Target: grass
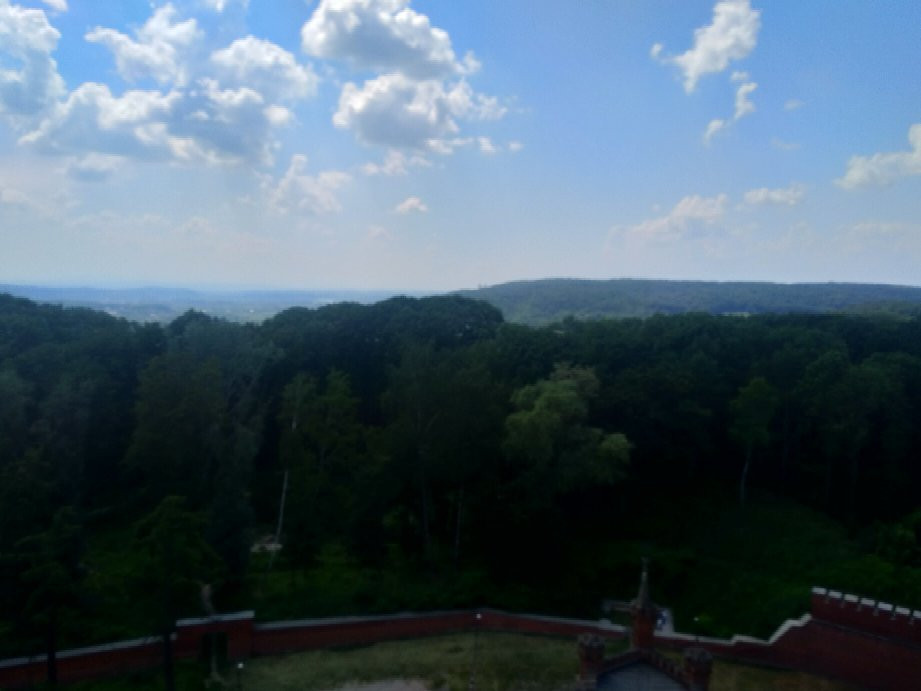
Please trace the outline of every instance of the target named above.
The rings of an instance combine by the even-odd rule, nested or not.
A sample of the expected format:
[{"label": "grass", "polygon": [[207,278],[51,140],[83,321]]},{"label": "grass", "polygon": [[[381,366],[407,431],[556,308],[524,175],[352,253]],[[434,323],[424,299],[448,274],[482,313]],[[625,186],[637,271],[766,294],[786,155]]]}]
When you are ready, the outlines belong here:
[{"label": "grass", "polygon": [[[236,669],[230,668],[223,673],[231,689],[254,691],[322,691],[386,680],[419,680],[426,688],[441,691],[467,691],[474,669],[477,688],[483,691],[555,691],[573,688],[578,670],[577,648],[573,639],[504,634],[457,635],[389,642],[338,650],[320,650],[282,656],[253,659],[246,663],[237,687]],[[854,691],[853,687],[806,674],[717,661],[712,676],[710,691],[762,691],[769,688],[784,691]],[[68,691],[159,691],[163,688],[160,672],[149,672],[120,679],[81,683],[67,686]],[[177,688],[181,691],[205,689],[206,668],[203,664],[184,663],[177,665]],[[612,645],[609,655],[619,649]]]}]

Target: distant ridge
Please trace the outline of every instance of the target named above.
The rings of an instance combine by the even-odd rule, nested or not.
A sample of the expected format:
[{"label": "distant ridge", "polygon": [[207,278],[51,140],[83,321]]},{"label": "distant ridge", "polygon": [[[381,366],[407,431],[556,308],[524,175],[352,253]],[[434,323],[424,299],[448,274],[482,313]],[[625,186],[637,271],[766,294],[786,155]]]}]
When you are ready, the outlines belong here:
[{"label": "distant ridge", "polygon": [[656,314],[674,314],[692,312],[719,314],[872,312],[911,314],[921,312],[921,287],[880,284],[838,283],[798,283],[678,281],[634,279],[591,280],[579,279],[543,279],[505,283],[473,290],[458,291],[458,295],[484,300],[501,310],[507,321],[536,325],[550,323],[570,317],[582,319],[605,318],[646,317]]},{"label": "distant ridge", "polygon": [[234,321],[260,322],[290,307],[299,306],[314,308],[333,303],[348,302],[371,304],[393,296],[395,292],[375,291],[353,291],[241,290],[201,290],[171,287],[106,288],[91,287],[0,284],[0,292],[42,303],[73,307],[85,307],[102,311],[111,315],[141,322],[169,322],[191,309]]}]

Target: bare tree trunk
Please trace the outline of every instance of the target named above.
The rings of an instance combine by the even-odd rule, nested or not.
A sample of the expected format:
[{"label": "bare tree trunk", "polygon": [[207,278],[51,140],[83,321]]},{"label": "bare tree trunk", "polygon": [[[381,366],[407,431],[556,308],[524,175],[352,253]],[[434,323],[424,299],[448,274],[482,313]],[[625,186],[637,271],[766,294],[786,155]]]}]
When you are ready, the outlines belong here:
[{"label": "bare tree trunk", "polygon": [[50,686],[56,686],[58,680],[56,654],[57,644],[57,610],[53,608],[50,614],[46,632],[46,661],[47,681]]},{"label": "bare tree trunk", "polygon": [[421,498],[422,522],[424,552],[428,556],[430,552],[430,502],[427,481],[427,477],[423,452],[421,448],[417,452],[417,457],[419,461],[419,471]]},{"label": "bare tree trunk", "polygon": [[170,626],[165,626],[162,639],[163,646],[164,683],[166,691],[175,691],[175,684],[173,664],[173,655],[171,633]]},{"label": "bare tree trunk", "polygon": [[289,471],[286,467],[283,477],[283,483],[280,500],[278,519],[274,539],[274,543],[267,568],[267,571],[271,569],[278,551],[275,547],[280,544],[283,526],[284,514],[288,483]]},{"label": "bare tree trunk", "polygon": [[744,464],[740,482],[740,506],[744,507],[746,499],[746,484],[752,456],[752,446],[750,442],[746,447],[746,451]]},{"label": "bare tree trunk", "polygon": [[461,534],[461,523],[463,507],[465,487],[462,483],[459,491],[457,501],[454,540],[453,558],[456,566],[459,562]]}]

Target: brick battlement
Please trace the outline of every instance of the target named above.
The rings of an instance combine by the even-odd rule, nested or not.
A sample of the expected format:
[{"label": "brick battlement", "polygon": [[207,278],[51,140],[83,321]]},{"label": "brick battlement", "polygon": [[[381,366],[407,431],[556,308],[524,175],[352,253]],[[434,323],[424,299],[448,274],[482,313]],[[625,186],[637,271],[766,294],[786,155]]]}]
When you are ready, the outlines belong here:
[{"label": "brick battlement", "polygon": [[[654,646],[668,649],[703,648],[715,656],[751,663],[799,670],[839,678],[868,689],[917,690],[917,670],[921,668],[921,611],[822,588],[813,588],[811,613],[784,622],[767,641],[739,635],[727,640],[680,633],[655,632]],[[455,611],[256,623],[253,611],[177,621],[173,650],[178,660],[200,656],[203,636],[214,633],[226,634],[229,658],[238,660],[254,655],[269,655],[301,650],[359,644],[403,638],[415,638],[453,632],[498,631],[574,637],[584,634],[610,639],[623,639],[628,631],[607,621],[588,621],[480,609]],[[155,667],[160,663],[160,639],[146,638],[58,653],[58,670],[61,681],[91,679]],[[0,661],[0,688],[30,687],[44,680],[44,655]]]},{"label": "brick battlement", "polygon": [[814,618],[820,621],[891,638],[895,638],[921,645],[921,610],[914,610],[889,603],[838,591],[818,587],[812,589],[811,600],[811,611]]}]

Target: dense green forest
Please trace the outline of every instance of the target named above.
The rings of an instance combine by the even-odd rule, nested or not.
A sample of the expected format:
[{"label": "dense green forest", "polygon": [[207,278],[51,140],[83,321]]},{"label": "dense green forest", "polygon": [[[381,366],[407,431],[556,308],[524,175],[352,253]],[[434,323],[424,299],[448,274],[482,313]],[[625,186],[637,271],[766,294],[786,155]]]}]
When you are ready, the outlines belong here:
[{"label": "dense green forest", "polygon": [[[641,555],[651,556],[655,599],[675,607],[679,627],[709,633],[768,633],[786,617],[802,613],[810,584],[838,587],[921,607],[921,436],[921,318],[888,314],[722,316],[691,314],[617,320],[565,320],[542,328],[506,323],[497,307],[458,296],[396,298],[368,306],[344,303],[314,309],[292,308],[258,325],[232,323],[191,311],[165,326],[130,322],[86,309],[53,307],[0,295],[0,654],[13,655],[169,630],[175,617],[201,613],[200,586],[209,583],[219,612],[251,607],[263,619],[478,605],[597,617],[602,598],[631,596]],[[277,540],[281,551],[252,551]]]},{"label": "dense green forest", "polygon": [[692,312],[734,315],[775,313],[888,312],[911,314],[921,310],[921,288],[909,286],[845,283],[813,283],[785,284],[762,282],[673,281],[640,279],[590,280],[579,279],[544,279],[532,281],[517,281],[457,293],[466,297],[484,300],[500,309],[507,321],[535,325],[545,325],[568,317],[593,318],[647,317],[657,314],[678,314]]}]

